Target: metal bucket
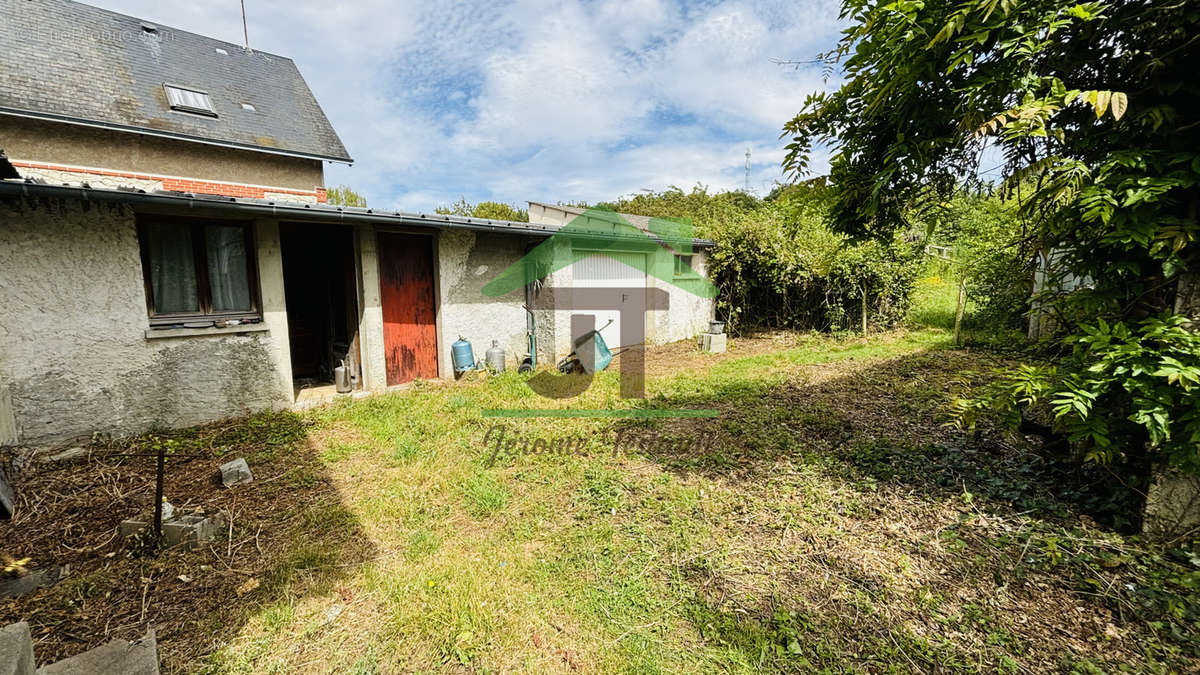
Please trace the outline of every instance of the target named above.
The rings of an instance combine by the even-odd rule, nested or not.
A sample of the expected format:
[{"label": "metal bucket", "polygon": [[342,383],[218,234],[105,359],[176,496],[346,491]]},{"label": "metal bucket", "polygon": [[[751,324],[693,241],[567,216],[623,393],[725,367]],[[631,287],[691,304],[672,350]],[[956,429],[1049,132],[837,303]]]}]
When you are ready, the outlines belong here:
[{"label": "metal bucket", "polygon": [[350,369],[344,361],[341,365],[337,366],[334,370],[334,375],[335,385],[337,393],[350,393],[353,389],[353,384],[351,378]]}]

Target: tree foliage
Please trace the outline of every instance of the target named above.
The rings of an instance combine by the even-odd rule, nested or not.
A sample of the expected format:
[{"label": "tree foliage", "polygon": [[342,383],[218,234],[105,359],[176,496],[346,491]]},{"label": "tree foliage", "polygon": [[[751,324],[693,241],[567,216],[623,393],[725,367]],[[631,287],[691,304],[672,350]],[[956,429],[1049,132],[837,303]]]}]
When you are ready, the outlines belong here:
[{"label": "tree foliage", "polygon": [[1056,266],[1039,301],[1060,328],[1050,348],[1057,367],[1006,379],[1019,391],[1022,377],[1036,377],[1035,394],[993,398],[992,404],[1020,410],[1049,399],[1056,424],[1090,458],[1122,464],[1143,481],[1154,464],[1169,463],[1192,471],[1200,467],[1200,394],[1191,378],[1200,366],[1200,352],[1185,325],[1196,307],[1183,302],[1180,281],[1196,273],[1200,167],[1200,57],[1200,14],[1193,3],[1168,0],[1065,2],[1058,0],[899,0],[892,2],[843,0],[843,17],[851,23],[831,58],[841,59],[847,82],[835,92],[811,96],[802,111],[784,127],[790,139],[786,166],[803,174],[815,143],[835,144],[831,165],[834,221],[845,233],[887,239],[945,198],[957,185],[974,180],[988,145],[1003,157],[1003,191],[1019,200],[1024,239],[1052,256]]},{"label": "tree foliage", "polygon": [[365,197],[344,184],[327,190],[327,202],[332,205],[336,205],[365,208],[367,204]]},{"label": "tree foliage", "polygon": [[827,227],[828,200],[823,187],[806,185],[787,187],[764,199],[741,192],[709,193],[706,187],[698,185],[688,192],[676,187],[660,192],[647,192],[598,206],[624,213],[666,218],[682,218],[692,222],[696,235],[713,240],[717,246],[711,251],[709,275],[719,290],[717,313],[736,331],[757,327],[785,327],[830,330],[858,329],[861,325],[865,295],[868,323],[876,327],[894,326],[904,319],[920,263],[916,247],[904,241],[853,243]]},{"label": "tree foliage", "polygon": [[484,201],[474,205],[463,198],[449,206],[442,206],[435,208],[435,213],[450,215],[516,222],[529,222],[529,216],[527,211],[505,203],[490,201]]},{"label": "tree foliage", "polygon": [[965,281],[966,296],[974,303],[972,322],[978,328],[987,328],[991,332],[1015,331],[1023,327],[1032,290],[1035,253],[1033,243],[1025,236],[1015,200],[1005,200],[985,188],[959,190],[952,197],[933,208],[925,209],[922,222],[925,241],[945,251],[951,263],[945,267],[955,278]]}]

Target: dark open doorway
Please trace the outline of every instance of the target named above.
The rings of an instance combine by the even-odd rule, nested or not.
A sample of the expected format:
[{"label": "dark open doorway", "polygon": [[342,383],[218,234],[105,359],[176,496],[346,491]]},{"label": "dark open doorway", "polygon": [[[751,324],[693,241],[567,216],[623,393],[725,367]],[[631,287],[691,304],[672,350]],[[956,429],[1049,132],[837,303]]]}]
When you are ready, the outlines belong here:
[{"label": "dark open doorway", "polygon": [[333,387],[335,368],[345,362],[350,369],[355,388],[359,387],[359,353],[357,335],[358,313],[355,277],[353,231],[345,226],[282,223],[280,227],[282,258],[292,370],[297,396],[305,389]]}]

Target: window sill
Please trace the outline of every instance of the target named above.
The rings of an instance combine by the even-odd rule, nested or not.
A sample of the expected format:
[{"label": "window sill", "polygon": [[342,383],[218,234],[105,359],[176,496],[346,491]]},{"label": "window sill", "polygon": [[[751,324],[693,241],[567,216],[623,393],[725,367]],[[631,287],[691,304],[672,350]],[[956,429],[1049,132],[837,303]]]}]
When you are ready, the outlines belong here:
[{"label": "window sill", "polygon": [[151,328],[145,330],[145,339],[177,338],[237,334],[256,332],[267,332],[270,328],[264,323],[260,323],[221,327],[185,328],[165,328],[159,329]]}]

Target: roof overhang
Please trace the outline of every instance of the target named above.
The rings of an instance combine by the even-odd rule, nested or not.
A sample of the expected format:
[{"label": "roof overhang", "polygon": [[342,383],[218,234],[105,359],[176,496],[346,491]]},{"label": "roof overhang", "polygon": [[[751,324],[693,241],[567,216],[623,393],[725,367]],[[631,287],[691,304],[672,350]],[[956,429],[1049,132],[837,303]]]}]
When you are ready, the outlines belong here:
[{"label": "roof overhang", "polygon": [[[442,229],[456,229],[544,237],[550,237],[560,229],[556,226],[438,214],[427,214],[316,204],[291,203],[265,200],[183,194],[149,193],[142,191],[51,185],[33,182],[0,181],[0,197],[21,196],[35,198],[73,199],[89,202],[126,203],[139,210],[194,214],[200,216],[256,218],[266,218],[296,222],[361,224]],[[644,241],[643,235],[631,236],[612,234],[610,240],[634,239]],[[712,247],[713,241],[697,239],[692,243],[698,248]]]},{"label": "roof overhang", "polygon": [[59,114],[16,109],[0,106],[0,115],[4,115],[38,120],[49,121],[80,126],[170,139],[221,147],[283,156],[316,160],[352,165],[354,160],[349,157],[337,157],[311,154],[264,146],[216,140],[167,131],[78,118]]}]

